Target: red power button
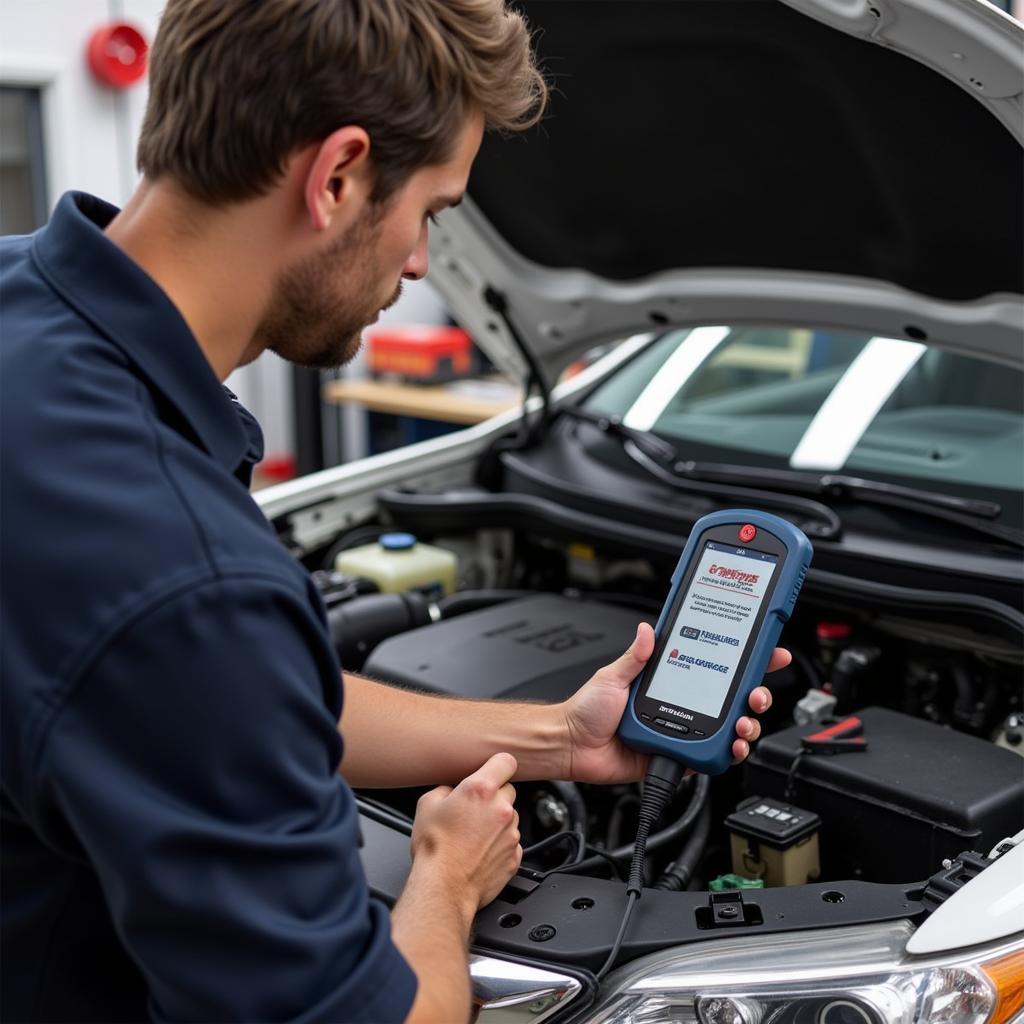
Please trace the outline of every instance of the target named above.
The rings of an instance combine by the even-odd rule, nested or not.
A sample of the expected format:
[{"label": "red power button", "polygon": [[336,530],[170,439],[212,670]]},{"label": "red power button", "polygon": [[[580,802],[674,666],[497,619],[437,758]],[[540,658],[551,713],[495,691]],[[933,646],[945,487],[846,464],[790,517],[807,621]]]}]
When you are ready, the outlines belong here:
[{"label": "red power button", "polygon": [[739,531],[739,538],[742,542],[747,543],[751,541],[755,538],[757,532],[755,527],[750,524],[744,524]]}]

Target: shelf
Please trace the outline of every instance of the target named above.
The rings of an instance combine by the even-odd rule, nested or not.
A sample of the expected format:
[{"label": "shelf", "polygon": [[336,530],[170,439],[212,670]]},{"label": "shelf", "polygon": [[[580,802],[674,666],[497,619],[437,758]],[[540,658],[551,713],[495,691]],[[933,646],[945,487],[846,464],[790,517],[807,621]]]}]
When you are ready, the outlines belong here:
[{"label": "shelf", "polygon": [[502,380],[464,379],[444,385],[419,385],[390,381],[363,379],[330,381],[323,389],[324,401],[335,404],[357,403],[372,411],[468,425],[475,424],[518,406],[521,402],[521,392]]}]

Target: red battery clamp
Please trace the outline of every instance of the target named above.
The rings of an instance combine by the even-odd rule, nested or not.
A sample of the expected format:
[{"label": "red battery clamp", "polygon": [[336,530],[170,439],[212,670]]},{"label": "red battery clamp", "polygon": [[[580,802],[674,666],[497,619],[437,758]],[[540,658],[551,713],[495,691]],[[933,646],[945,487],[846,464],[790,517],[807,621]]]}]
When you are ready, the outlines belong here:
[{"label": "red battery clamp", "polygon": [[801,738],[801,747],[804,752],[813,753],[841,753],[867,750],[867,740],[863,735],[864,727],[860,717],[850,716],[817,732]]}]

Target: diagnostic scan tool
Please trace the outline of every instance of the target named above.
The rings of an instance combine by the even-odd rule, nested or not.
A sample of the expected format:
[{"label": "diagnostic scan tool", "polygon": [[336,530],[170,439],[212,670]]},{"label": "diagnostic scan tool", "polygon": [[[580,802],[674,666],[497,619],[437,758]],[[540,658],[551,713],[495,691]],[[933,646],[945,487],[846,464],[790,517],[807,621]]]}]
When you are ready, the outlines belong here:
[{"label": "diagnostic scan tool", "polygon": [[705,774],[719,774],[729,767],[736,720],[747,711],[748,694],[761,682],[785,621],[789,619],[813,554],[811,544],[800,530],[777,516],[750,510],[727,510],[706,515],[696,522],[673,576],[671,591],[657,623],[654,653],[632,686],[629,701],[619,727],[620,738],[632,748],[666,756]]}]

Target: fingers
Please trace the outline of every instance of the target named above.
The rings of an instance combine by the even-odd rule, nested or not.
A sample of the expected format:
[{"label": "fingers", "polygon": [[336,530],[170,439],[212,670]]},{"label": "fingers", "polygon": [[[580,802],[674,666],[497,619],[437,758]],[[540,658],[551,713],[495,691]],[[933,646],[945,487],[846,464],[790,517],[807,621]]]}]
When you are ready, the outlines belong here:
[{"label": "fingers", "polygon": [[772,699],[770,690],[767,687],[761,686],[754,689],[747,700],[751,711],[758,714],[766,712],[771,707]]},{"label": "fingers", "polygon": [[653,652],[655,641],[654,627],[644,621],[638,625],[636,635],[631,646],[619,661],[629,657],[639,662],[641,666],[648,660]]},{"label": "fingers", "polygon": [[522,857],[519,813],[514,809],[515,790],[510,781],[518,767],[516,758],[504,751],[494,755],[453,789],[443,786],[429,791],[420,798],[411,836],[411,849],[414,863],[427,863],[451,880],[456,891],[466,893],[479,907],[491,901],[517,870]]},{"label": "fingers", "polygon": [[737,720],[735,730],[738,737],[751,742],[757,741],[761,733],[761,725],[757,720],[744,716]]},{"label": "fingers", "polygon": [[[760,721],[743,715],[737,720],[735,730],[738,738],[732,744],[733,764],[738,764],[749,756],[751,743],[757,740],[761,734]],[[753,690],[748,699],[749,708],[756,713],[763,713],[770,708],[772,700],[770,689],[761,685]],[[784,667],[790,662],[789,651],[776,647],[769,666],[769,671]]]},{"label": "fingers", "polygon": [[442,785],[434,788],[421,795],[417,801],[417,809],[429,808],[440,802],[452,792],[452,787],[446,785]]},{"label": "fingers", "polygon": [[771,657],[766,671],[771,672],[776,671],[789,665],[792,660],[792,655],[787,649],[781,648],[775,648]]},{"label": "fingers", "polygon": [[518,767],[515,757],[508,753],[500,752],[493,755],[475,772],[461,782],[460,787],[469,789],[484,788],[496,793],[510,781]]},{"label": "fingers", "polygon": [[634,641],[624,654],[615,661],[599,670],[598,674],[606,681],[625,687],[629,686],[639,673],[652,654],[654,646],[654,630],[648,623],[639,623]]}]

